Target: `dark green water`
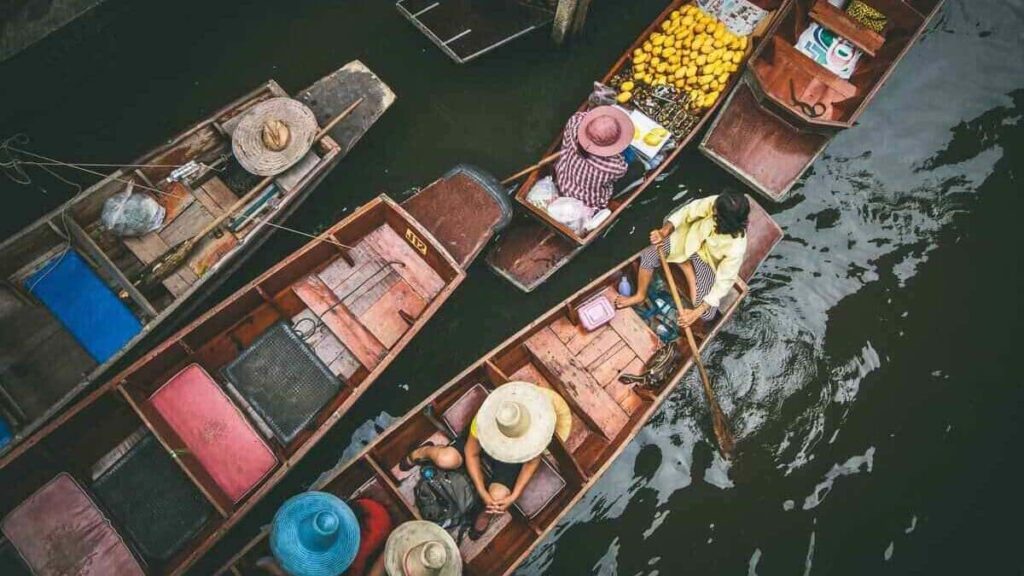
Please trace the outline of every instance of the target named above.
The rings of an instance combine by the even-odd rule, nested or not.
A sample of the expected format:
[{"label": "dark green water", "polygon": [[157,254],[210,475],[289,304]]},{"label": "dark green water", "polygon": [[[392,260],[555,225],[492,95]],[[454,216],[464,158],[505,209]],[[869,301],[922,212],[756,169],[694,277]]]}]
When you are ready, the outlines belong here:
[{"label": "dark green water", "polygon": [[[786,204],[770,208],[787,235],[753,283],[753,294],[706,359],[739,439],[739,456],[730,469],[717,460],[697,381],[682,386],[593,490],[522,567],[521,574],[1021,574],[1021,447],[1024,394],[1016,369],[1022,278],[1017,251],[1024,157],[1024,1],[950,0],[856,127],[839,136]],[[454,66],[382,0],[210,2],[108,1],[99,11],[0,67],[0,135],[26,131],[35,150],[70,161],[126,161],[271,76],[294,91],[355,57],[363,60],[396,90],[399,101],[288,223],[310,231],[325,227],[382,190],[397,198],[458,162],[473,162],[503,176],[535,161],[588,88],[664,5],[664,0],[595,1],[585,37],[564,51],[552,51],[544,34],[535,34],[465,67]],[[454,374],[591,278],[642,247],[646,233],[680,198],[711,194],[734,182],[692,149],[678,159],[679,170],[649,191],[598,243],[532,296],[522,295],[478,263],[465,284],[354,409],[195,573],[206,574],[262,525],[288,495],[311,484],[320,472],[354,451]],[[49,194],[0,183],[4,203],[0,236],[8,235],[70,196],[68,188],[39,177]],[[280,232],[215,297],[217,301],[304,242]]]}]

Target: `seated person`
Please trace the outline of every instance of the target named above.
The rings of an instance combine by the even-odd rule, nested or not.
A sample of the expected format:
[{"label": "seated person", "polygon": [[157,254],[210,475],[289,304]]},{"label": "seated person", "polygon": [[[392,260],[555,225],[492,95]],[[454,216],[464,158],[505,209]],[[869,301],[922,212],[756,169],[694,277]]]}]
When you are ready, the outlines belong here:
[{"label": "seated person", "polygon": [[[450,446],[438,446],[428,443],[414,450],[402,460],[400,467],[405,470],[424,463],[431,463],[441,469],[456,469],[465,464],[467,472],[485,506],[474,522],[469,534],[471,539],[477,539],[486,531],[491,519],[505,512],[521,495],[540,464],[540,458],[555,434],[565,441],[571,432],[572,418],[570,408],[562,397],[552,390],[525,382],[509,382],[499,387],[490,394],[481,406],[468,429]],[[488,464],[491,474],[490,485],[484,482],[483,461]]]},{"label": "seated person", "polygon": [[651,246],[642,252],[636,294],[630,297],[619,297],[616,303],[619,308],[637,305],[644,301],[655,268],[660,267],[659,249],[668,262],[680,264],[687,281],[688,294],[696,308],[678,311],[680,326],[689,326],[699,319],[709,321],[717,314],[719,303],[736,282],[746,252],[747,242],[745,234],[749,213],[749,202],[746,195],[729,192],[693,201],[667,216],[663,227],[650,233]]},{"label": "seated person", "polygon": [[613,195],[613,185],[627,172],[628,164],[622,154],[630,144],[634,131],[634,127],[628,115],[620,109],[610,106],[599,106],[587,112],[578,112],[569,119],[563,133],[561,153],[555,166],[555,183],[561,195],[578,199],[591,208],[604,209]]}]

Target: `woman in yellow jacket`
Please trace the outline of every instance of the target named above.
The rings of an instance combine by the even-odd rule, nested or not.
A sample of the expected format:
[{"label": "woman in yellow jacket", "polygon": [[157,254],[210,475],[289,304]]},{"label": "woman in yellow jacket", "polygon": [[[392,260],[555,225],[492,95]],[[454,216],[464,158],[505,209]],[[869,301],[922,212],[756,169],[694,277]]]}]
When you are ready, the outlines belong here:
[{"label": "woman in yellow jacket", "polygon": [[725,297],[736,281],[746,252],[746,229],[749,212],[749,202],[744,194],[724,193],[691,202],[669,215],[661,228],[650,232],[651,246],[642,252],[636,294],[630,297],[620,297],[617,302],[618,307],[634,306],[644,301],[655,268],[660,267],[659,249],[669,262],[680,264],[688,284],[688,294],[696,308],[678,311],[680,325],[689,326],[699,319],[710,320],[716,315],[721,298]]}]

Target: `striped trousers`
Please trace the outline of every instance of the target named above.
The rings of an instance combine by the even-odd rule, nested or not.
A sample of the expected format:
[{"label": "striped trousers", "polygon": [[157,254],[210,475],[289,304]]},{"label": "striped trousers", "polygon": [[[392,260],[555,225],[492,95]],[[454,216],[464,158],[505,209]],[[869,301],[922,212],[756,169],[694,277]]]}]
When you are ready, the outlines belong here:
[{"label": "striped trousers", "polygon": [[[701,302],[711,289],[715,281],[715,271],[695,253],[689,259],[695,273],[696,287],[696,302]],[[643,250],[640,257],[640,265],[641,269],[653,270],[659,268],[661,264],[656,247],[652,245]],[[657,248],[666,257],[670,252],[670,238],[665,238]],[[717,308],[710,306],[700,319],[706,321],[712,320],[718,312]]]}]

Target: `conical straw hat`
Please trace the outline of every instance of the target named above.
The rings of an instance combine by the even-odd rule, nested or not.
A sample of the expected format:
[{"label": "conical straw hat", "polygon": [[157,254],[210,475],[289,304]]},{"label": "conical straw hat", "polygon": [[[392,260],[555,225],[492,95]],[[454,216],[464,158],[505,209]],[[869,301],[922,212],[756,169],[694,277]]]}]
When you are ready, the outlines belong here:
[{"label": "conical straw hat", "polygon": [[384,551],[385,567],[388,576],[459,576],[462,572],[462,559],[457,545],[451,535],[441,527],[431,522],[423,521],[408,521],[397,527],[388,538]]},{"label": "conical straw hat", "polygon": [[550,397],[538,386],[525,382],[509,382],[499,387],[486,398],[475,417],[477,439],[485,452],[498,461],[509,463],[520,463],[528,461],[543,453],[552,439],[555,430],[556,416]]},{"label": "conical straw hat", "polygon": [[234,156],[244,169],[256,175],[269,176],[283,172],[300,160],[311,148],[318,126],[313,112],[305,105],[291,98],[279,97],[260,102],[245,114],[232,134],[232,148]]}]

